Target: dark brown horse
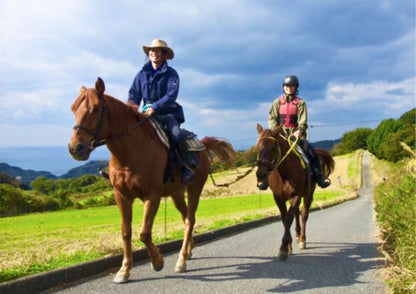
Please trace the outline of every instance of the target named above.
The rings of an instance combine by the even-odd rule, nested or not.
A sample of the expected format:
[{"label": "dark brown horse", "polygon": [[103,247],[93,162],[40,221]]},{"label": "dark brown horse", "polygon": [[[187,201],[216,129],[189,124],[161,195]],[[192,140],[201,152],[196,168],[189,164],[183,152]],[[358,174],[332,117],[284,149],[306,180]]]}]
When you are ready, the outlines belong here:
[{"label": "dark brown horse", "polygon": [[[257,184],[260,189],[264,190],[270,187],[273,193],[274,199],[280,211],[283,224],[285,229],[284,234],[279,252],[279,259],[286,260],[292,251],[292,240],[290,228],[295,217],[295,228],[297,240],[301,249],[306,248],[306,239],[305,230],[310,208],[313,198],[314,191],[316,187],[316,183],[313,178],[307,179],[308,172],[301,163],[300,156],[293,150],[292,145],[281,133],[281,126],[273,130],[265,129],[257,123],[257,129],[259,136],[257,144],[258,152]],[[335,166],[335,162],[328,152],[324,150],[316,149],[322,163],[322,172],[326,178],[333,172]],[[299,215],[299,207],[303,197],[302,222],[300,226]],[[286,202],[290,201],[290,206],[287,210]]]},{"label": "dark brown horse", "polygon": [[[181,183],[179,169],[175,168],[175,182],[168,180],[164,183],[164,174],[168,161],[168,156],[166,148],[158,138],[149,120],[124,103],[104,93],[105,87],[104,83],[99,77],[94,88],[89,89],[82,87],[78,96],[72,106],[72,110],[75,115],[76,123],[68,148],[71,155],[77,160],[87,160],[95,147],[105,144],[111,153],[109,165],[109,178],[113,186],[113,193],[122,218],[122,236],[124,244],[124,251],[122,264],[113,281],[117,283],[123,283],[128,281],[130,271],[133,266],[132,247],[131,243],[132,235],[132,206],[135,198],[140,198],[144,203],[144,215],[140,233],[140,240],[145,244],[154,270],[158,271],[162,269],[164,264],[163,257],[158,248],[152,241],[152,225],[162,197],[171,196],[174,204],[181,214],[185,227],[183,242],[175,269],[176,272],[184,272],[186,268],[186,260],[190,258],[193,245],[192,235],[195,222],[195,213],[197,209],[201,192],[210,170],[210,152],[216,153],[230,167],[235,152],[231,145],[224,141],[211,137],[206,137],[200,141],[205,145],[205,150],[198,152],[200,166],[195,172],[195,177],[187,186]],[[187,190],[187,204],[184,195]]]}]

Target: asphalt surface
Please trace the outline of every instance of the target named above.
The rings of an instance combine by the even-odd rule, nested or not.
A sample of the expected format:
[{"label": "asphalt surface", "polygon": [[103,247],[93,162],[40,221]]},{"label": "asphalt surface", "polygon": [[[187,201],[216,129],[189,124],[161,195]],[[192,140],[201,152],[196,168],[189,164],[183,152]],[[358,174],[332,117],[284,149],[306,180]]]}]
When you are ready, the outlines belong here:
[{"label": "asphalt surface", "polygon": [[151,271],[149,262],[140,262],[132,269],[129,283],[120,285],[111,283],[115,273],[103,274],[74,283],[63,288],[56,288],[43,293],[199,293],[325,293],[384,293],[385,289],[380,270],[384,263],[383,258],[378,251],[377,230],[374,219],[373,196],[370,174],[369,157],[366,153],[363,158],[362,180],[363,185],[358,198],[330,208],[311,213],[307,227],[307,250],[300,250],[294,243],[294,251],[287,261],[278,261],[277,254],[283,232],[282,222],[278,221],[197,246],[193,252],[193,258],[188,261],[188,271],[182,274],[174,274],[174,267],[179,253],[165,254],[165,268],[160,272]]}]

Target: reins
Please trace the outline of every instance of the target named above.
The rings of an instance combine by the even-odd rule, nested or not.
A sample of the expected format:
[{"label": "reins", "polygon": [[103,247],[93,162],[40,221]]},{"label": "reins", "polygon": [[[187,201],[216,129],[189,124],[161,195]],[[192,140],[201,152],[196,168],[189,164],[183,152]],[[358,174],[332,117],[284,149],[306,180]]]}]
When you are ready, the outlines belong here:
[{"label": "reins", "polygon": [[[293,135],[293,134],[286,138],[286,137],[281,134],[279,134],[281,138],[283,138],[288,143],[290,147],[289,148],[285,154],[280,160],[280,161],[274,164],[267,162],[259,160],[257,160],[261,163],[265,164],[267,167],[269,164],[271,169],[277,169],[280,165],[287,157],[293,150],[294,154],[298,156],[300,161],[303,168],[305,168],[305,164],[302,159],[300,154],[295,150],[296,145],[299,140],[300,139]],[[268,136],[264,138],[276,142],[274,143],[279,144],[279,141],[275,138],[271,136]],[[291,140],[292,137],[296,138],[294,139],[296,140]]]},{"label": "reins", "polygon": [[252,168],[247,171],[242,175],[238,176],[234,181],[227,183],[221,184],[217,184],[214,179],[212,173],[211,169],[209,173],[209,174],[214,186],[217,187],[229,187],[229,185],[233,184],[242,179],[252,172],[254,168],[254,165]]}]

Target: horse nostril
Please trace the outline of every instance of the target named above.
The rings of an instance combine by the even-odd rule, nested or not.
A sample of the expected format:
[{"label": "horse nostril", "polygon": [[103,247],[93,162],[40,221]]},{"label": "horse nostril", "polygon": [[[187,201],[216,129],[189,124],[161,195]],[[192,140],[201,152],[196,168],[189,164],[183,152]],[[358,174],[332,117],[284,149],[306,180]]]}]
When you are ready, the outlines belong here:
[{"label": "horse nostril", "polygon": [[86,147],[82,144],[78,144],[75,149],[75,153],[80,153],[78,152],[84,151],[82,150]]}]

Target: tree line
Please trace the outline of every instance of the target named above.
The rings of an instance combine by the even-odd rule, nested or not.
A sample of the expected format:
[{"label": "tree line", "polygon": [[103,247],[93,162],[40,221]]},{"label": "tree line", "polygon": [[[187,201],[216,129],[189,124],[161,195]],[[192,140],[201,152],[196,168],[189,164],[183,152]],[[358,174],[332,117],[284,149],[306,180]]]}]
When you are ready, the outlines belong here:
[{"label": "tree line", "polygon": [[415,131],[416,109],[415,108],[403,114],[399,119],[387,119],[382,121],[374,130],[369,128],[358,128],[350,132],[345,133],[342,137],[340,143],[334,146],[333,155],[340,155],[352,152],[358,149],[362,149],[367,150],[380,159],[386,160],[390,162],[397,162],[406,157],[410,157],[409,152],[405,151],[400,143],[404,143],[414,149],[415,149]]},{"label": "tree line", "polygon": [[[66,179],[49,179],[44,176],[39,177],[30,183],[32,189],[28,190],[22,183],[0,172],[0,216],[13,215],[32,212],[50,211],[69,208],[78,208],[114,204],[114,200],[111,193],[112,188],[108,180],[96,175],[84,175],[78,178]],[[358,128],[343,135],[339,144],[335,145],[331,153],[335,156],[350,153],[360,149],[368,150],[378,158],[392,162],[397,162],[410,154],[402,149],[401,142],[415,149],[415,128],[416,108],[404,113],[398,120],[389,119],[382,121],[374,130],[369,128]],[[252,166],[257,160],[257,149],[255,145],[245,151],[239,151],[234,161],[235,167],[246,166]],[[222,171],[227,168],[223,163],[214,159],[212,166],[212,172]]]}]

